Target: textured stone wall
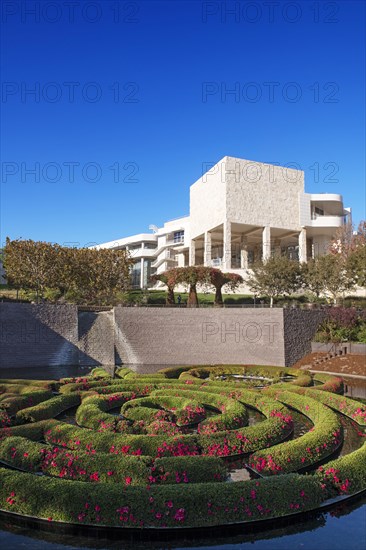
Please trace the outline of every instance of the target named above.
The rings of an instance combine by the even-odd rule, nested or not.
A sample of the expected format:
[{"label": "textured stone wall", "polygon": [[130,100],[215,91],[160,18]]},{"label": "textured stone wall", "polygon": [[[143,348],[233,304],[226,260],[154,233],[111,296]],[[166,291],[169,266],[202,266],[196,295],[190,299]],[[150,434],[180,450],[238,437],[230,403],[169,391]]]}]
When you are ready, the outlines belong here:
[{"label": "textured stone wall", "polygon": [[78,364],[78,328],[77,307],[72,305],[44,305],[22,304],[0,303],[0,367],[40,366]]},{"label": "textured stone wall", "polygon": [[262,226],[268,225],[272,227],[299,230],[300,226],[300,198],[304,191],[304,175],[303,171],[262,163],[228,157],[226,157],[226,218],[232,222]]},{"label": "textured stone wall", "polygon": [[324,311],[257,308],[209,308],[126,308],[118,307],[111,311],[101,312],[78,311],[76,306],[63,306],[2,303],[0,307],[0,367],[21,367],[64,365],[110,365],[124,363],[155,365],[238,363],[289,366],[311,350],[311,341],[318,324],[324,317]]},{"label": "textured stone wall", "polygon": [[79,363],[83,365],[93,366],[100,365],[115,365],[114,348],[114,327],[113,310],[110,311],[97,312],[87,311],[80,311],[78,318],[78,346],[80,351],[79,356]]},{"label": "textured stone wall", "polygon": [[324,310],[311,310],[289,309],[283,309],[284,322],[285,348],[285,365],[290,366],[307,354],[312,352],[311,342],[317,330],[319,323],[325,318],[326,314]]},{"label": "textured stone wall", "polygon": [[285,359],[284,352],[283,315],[281,309],[215,309],[157,308],[123,308],[117,307],[115,311],[116,345],[119,356],[124,363],[167,365],[184,364],[247,363],[273,365],[284,365]]}]

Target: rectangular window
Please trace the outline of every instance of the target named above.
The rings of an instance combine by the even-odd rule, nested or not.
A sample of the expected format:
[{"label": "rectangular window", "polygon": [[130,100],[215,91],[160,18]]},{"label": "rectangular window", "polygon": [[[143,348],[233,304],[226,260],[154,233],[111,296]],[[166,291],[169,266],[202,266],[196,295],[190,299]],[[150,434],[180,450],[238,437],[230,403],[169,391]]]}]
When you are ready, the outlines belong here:
[{"label": "rectangular window", "polygon": [[174,243],[184,243],[184,230],[180,230],[182,231],[178,231],[174,232]]}]

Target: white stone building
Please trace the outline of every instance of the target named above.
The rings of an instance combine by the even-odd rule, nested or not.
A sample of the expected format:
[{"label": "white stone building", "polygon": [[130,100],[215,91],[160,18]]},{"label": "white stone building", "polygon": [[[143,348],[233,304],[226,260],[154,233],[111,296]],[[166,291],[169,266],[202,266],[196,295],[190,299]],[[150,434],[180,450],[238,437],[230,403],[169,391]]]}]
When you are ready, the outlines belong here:
[{"label": "white stone building", "polygon": [[351,216],[351,210],[343,206],[342,196],[338,194],[309,194],[304,191],[304,171],[230,157],[224,157],[190,187],[190,215],[166,222],[162,228],[150,226],[151,233],[137,235],[98,245],[102,247],[127,249],[135,260],[132,276],[132,285],[141,288],[148,286],[150,274],[178,266],[203,265],[218,267],[224,271],[231,271],[244,275],[255,261],[268,258],[272,254],[280,251],[292,258],[305,263],[309,258],[325,254],[336,229],[342,226]]}]

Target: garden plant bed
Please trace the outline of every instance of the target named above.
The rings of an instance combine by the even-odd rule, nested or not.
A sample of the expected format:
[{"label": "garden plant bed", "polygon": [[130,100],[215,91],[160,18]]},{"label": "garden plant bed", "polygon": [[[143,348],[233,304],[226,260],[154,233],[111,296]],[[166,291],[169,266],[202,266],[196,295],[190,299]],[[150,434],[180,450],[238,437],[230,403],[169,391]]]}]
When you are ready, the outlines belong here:
[{"label": "garden plant bed", "polygon": [[[261,366],[233,365],[229,366],[171,367],[151,375],[139,375],[126,368],[117,369],[115,379],[102,369],[95,369],[90,376],[48,381],[0,380],[0,418],[3,427],[0,431],[0,460],[8,466],[0,469],[0,507],[2,511],[53,522],[135,529],[154,529],[201,528],[270,520],[313,510],[331,503],[331,499],[348,498],[366,489],[365,405],[342,395],[342,381],[332,376],[311,374],[304,370]],[[237,481],[230,480],[228,461],[245,456],[248,463],[262,477]],[[343,414],[357,427],[357,445],[347,454],[334,458],[343,441]],[[294,429],[293,408],[313,426],[292,437]],[[53,418],[68,407],[75,412],[76,425]],[[256,422],[249,424],[249,410],[259,412]],[[43,399],[38,403],[28,399],[32,391]],[[256,382],[269,384],[262,390],[254,388]],[[121,415],[110,413],[120,407]],[[226,380],[217,379],[226,375]]]}]

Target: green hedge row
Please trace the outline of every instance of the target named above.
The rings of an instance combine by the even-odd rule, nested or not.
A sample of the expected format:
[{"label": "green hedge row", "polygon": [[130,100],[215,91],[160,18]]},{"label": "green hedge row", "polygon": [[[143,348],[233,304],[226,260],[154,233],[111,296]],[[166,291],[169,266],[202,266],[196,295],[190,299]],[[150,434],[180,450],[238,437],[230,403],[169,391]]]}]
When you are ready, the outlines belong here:
[{"label": "green hedge row", "polygon": [[313,375],[314,380],[322,382],[322,384],[314,386],[313,390],[321,391],[325,391],[333,393],[342,394],[344,390],[344,385],[342,379],[336,376],[325,374],[318,373]]},{"label": "green hedge row", "polygon": [[[215,379],[220,376],[227,375],[242,375],[253,376],[274,379],[290,376],[301,376],[305,374],[309,374],[308,372],[303,370],[284,367],[265,366],[257,365],[215,365],[213,366],[208,366],[192,367],[187,371],[183,371],[183,374],[188,374],[193,377]],[[182,377],[181,370],[178,377]]]},{"label": "green hedge row", "polygon": [[324,459],[334,452],[343,441],[343,430],[338,416],[312,398],[291,392],[270,390],[265,391],[283,403],[288,405],[297,410],[312,420],[314,427],[308,432],[299,438],[279,444],[268,451],[257,452],[250,457],[249,463],[252,468],[264,475],[280,474],[297,471],[302,468],[306,468]]},{"label": "green hedge row", "polygon": [[26,408],[31,407],[47,400],[53,397],[53,393],[49,390],[36,389],[36,391],[25,393],[21,395],[15,396],[9,396],[8,394],[4,394],[0,402],[0,408],[6,410],[10,417],[14,415],[19,411]]},{"label": "green hedge row", "polygon": [[330,498],[338,495],[353,494],[366,489],[366,441],[361,448],[355,451],[319,467],[316,473],[321,482],[327,498]]},{"label": "green hedge row", "polygon": [[[222,395],[218,395],[214,393],[196,391],[188,389],[186,385],[184,392],[185,398],[194,402],[201,402],[204,406],[212,409],[221,411],[221,414],[215,415],[206,419],[199,423],[197,432],[206,434],[226,430],[232,430],[247,425],[248,421],[248,414],[244,405],[227,396]],[[155,390],[151,395],[161,398],[172,397],[171,405],[180,400],[183,393],[181,389],[173,389],[167,389]]]},{"label": "green hedge row", "polygon": [[0,429],[0,441],[8,437],[14,436],[18,436],[26,438],[33,441],[39,441],[44,439],[44,430],[49,420],[44,420],[34,423],[8,427],[9,428]]},{"label": "green hedge row", "polygon": [[120,407],[135,395],[131,392],[119,392],[121,393],[110,394],[107,396],[93,395],[83,398],[81,405],[78,408],[76,412],[75,419],[78,425],[100,431],[116,431],[119,418],[105,412],[117,407]]},{"label": "green hedge row", "polygon": [[[316,392],[316,395],[312,390],[316,388],[297,388],[292,386],[291,388],[286,387],[289,391],[314,398],[319,402],[344,415],[350,418],[360,426],[366,426],[366,405],[360,402],[344,396],[333,393],[325,392]],[[284,388],[283,384],[280,388]]]},{"label": "green hedge row", "polygon": [[44,434],[46,440],[49,444],[63,446],[71,449],[94,450],[104,452],[110,452],[116,454],[130,454],[145,455],[154,457],[199,454],[198,437],[193,435],[181,435],[174,437],[143,435],[132,435],[103,432],[95,432],[53,420],[49,422]]},{"label": "green hedge row", "polygon": [[60,383],[54,380],[44,380],[22,379],[0,379],[0,385],[9,385],[9,384],[13,385],[28,386],[46,389],[55,390]]},{"label": "green hedge row", "polygon": [[[268,396],[258,392],[249,391],[241,386],[210,382],[198,387],[185,384],[177,384],[174,390],[196,397],[205,403],[208,398],[205,394],[215,394],[223,398],[227,397],[252,407],[262,413],[267,419],[255,425],[228,431],[221,431],[208,434],[200,434],[198,440],[201,452],[205,454],[217,456],[224,456],[244,454],[279,443],[289,436],[293,429],[293,422],[288,408]],[[162,392],[166,391],[162,385]]]},{"label": "green hedge row", "polygon": [[18,436],[10,436],[0,440],[0,460],[6,464],[30,472],[43,472],[54,477],[90,482],[117,483],[124,485],[146,485],[156,483],[166,484],[216,482],[224,481],[227,477],[227,468],[221,460],[213,457],[198,456],[158,458],[155,463],[151,457],[141,456],[116,455],[92,451],[73,451],[60,447],[55,447],[32,441],[26,438]]},{"label": "green hedge row", "polygon": [[52,478],[45,476],[41,477],[0,468],[0,505],[1,509],[51,521],[61,521],[70,523],[130,527],[202,527],[272,518],[316,508],[322,502],[323,494],[320,481],[314,476],[301,476],[293,474],[242,483],[206,483],[166,485],[154,484],[145,488],[130,486],[121,487],[103,483],[88,483]]},{"label": "green hedge row", "polygon": [[25,437],[17,436],[10,436],[2,439],[0,442],[0,461],[17,468],[25,470],[29,472],[37,472],[41,471],[42,465],[43,452],[45,445],[31,440]]},{"label": "green hedge row", "polygon": [[35,422],[46,419],[52,418],[60,414],[70,408],[79,405],[81,400],[80,395],[75,393],[71,395],[62,395],[49,399],[38,404],[21,410],[16,413],[16,422],[20,423]]}]

